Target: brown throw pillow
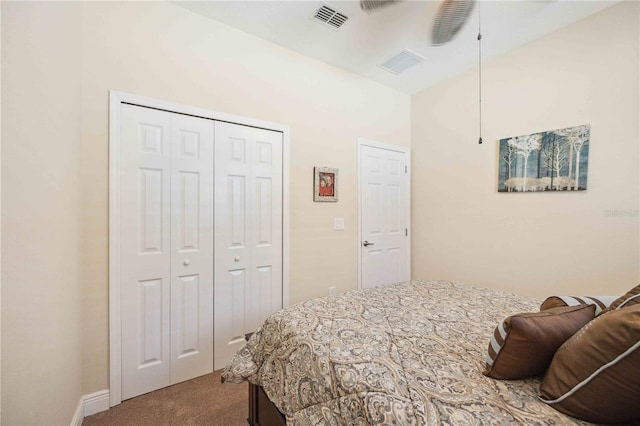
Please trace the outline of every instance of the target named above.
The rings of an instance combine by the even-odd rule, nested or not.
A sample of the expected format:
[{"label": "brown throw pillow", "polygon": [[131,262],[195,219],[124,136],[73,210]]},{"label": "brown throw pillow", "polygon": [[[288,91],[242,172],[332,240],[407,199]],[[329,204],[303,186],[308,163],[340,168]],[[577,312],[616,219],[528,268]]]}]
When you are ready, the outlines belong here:
[{"label": "brown throw pillow", "polygon": [[616,296],[551,296],[544,301],[540,307],[541,311],[556,307],[563,306],[592,305],[596,305],[596,309],[595,313],[597,317],[599,315],[604,311],[619,297]]},{"label": "brown throw pillow", "polygon": [[616,309],[637,304],[640,304],[640,284],[630,290],[624,295],[618,298],[613,302],[611,304],[607,311],[615,310]]},{"label": "brown throw pillow", "polygon": [[562,412],[583,420],[598,423],[634,423],[640,421],[640,304],[605,313],[591,322],[577,333],[558,349],[540,387],[540,397],[543,401]]},{"label": "brown throw pillow", "polygon": [[595,317],[595,305],[579,305],[578,306],[558,307],[535,313],[522,313],[508,317],[496,327],[494,334],[489,344],[486,366],[483,374],[496,379],[519,379],[539,375],[545,372],[551,361],[556,350],[569,338],[587,323]]}]

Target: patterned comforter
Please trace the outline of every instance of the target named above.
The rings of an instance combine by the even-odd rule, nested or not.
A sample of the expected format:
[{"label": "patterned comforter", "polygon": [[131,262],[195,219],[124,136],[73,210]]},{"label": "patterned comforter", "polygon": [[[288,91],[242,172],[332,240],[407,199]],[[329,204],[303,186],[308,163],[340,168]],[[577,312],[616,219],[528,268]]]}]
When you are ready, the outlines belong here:
[{"label": "patterned comforter", "polygon": [[414,281],[360,291],[352,291],[339,296],[316,299],[292,306],[272,315],[237,354],[223,372],[224,380],[237,383],[247,379],[263,387],[268,396],[292,425],[367,425],[371,424],[430,425],[514,424],[545,425],[586,424],[557,412],[537,399],[540,378],[500,382],[482,375],[489,339],[497,323],[513,313],[538,311],[539,302],[525,297],[443,281],[420,282]]}]

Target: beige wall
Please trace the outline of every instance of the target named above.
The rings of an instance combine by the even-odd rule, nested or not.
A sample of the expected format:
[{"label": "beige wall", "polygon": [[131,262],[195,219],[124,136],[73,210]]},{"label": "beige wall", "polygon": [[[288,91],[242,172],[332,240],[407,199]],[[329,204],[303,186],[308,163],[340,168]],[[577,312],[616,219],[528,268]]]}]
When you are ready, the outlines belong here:
[{"label": "beige wall", "polygon": [[[2,243],[1,220],[0,221],[0,367],[2,364],[2,353],[1,340],[2,342],[1,333],[2,328],[1,301],[1,296],[2,292],[1,287],[2,280],[1,263],[1,247]],[[1,382],[1,366],[0,368],[0,424],[2,424],[2,405]],[[0,46],[1,48],[2,42],[2,8],[0,5]],[[0,100],[1,98],[2,76],[1,55],[2,49],[0,48]],[[1,150],[2,133],[0,130],[0,188],[1,188]],[[0,103],[0,128],[1,130],[1,120],[2,114],[1,101]],[[1,211],[1,195],[0,198],[0,219],[2,214]],[[1,189],[0,190],[0,196],[1,194]]]},{"label": "beige wall", "polygon": [[[451,279],[542,297],[553,294],[620,294],[639,282],[639,233],[638,218],[639,194],[639,3],[624,2],[483,65],[483,146],[478,145],[477,70],[451,79],[412,98],[413,202],[413,273],[414,277]],[[497,141],[502,138],[573,126],[591,123],[588,188],[585,193],[497,194]],[[616,216],[606,214],[615,209],[623,212]],[[483,43],[488,45],[491,41],[488,31]]]},{"label": "beige wall", "polygon": [[[291,303],[328,294],[328,286],[335,285],[340,292],[356,288],[356,185],[357,137],[363,137],[404,146],[410,145],[410,100],[409,96],[274,45],[167,3],[108,3],[85,3],[83,22],[83,83],[82,192],[84,312],[83,329],[83,393],[108,388],[108,90],[112,89],[289,125],[291,132]],[[313,166],[337,167],[340,171],[340,201],[336,203],[316,203],[312,202]],[[334,217],[345,217],[346,230],[338,233],[332,230]]]},{"label": "beige wall", "polygon": [[69,425],[81,395],[81,314],[79,198],[78,172],[81,129],[81,63],[80,58],[81,4],[25,3],[2,2],[2,157],[2,372],[2,424],[13,425]]},{"label": "beige wall", "polygon": [[[1,310],[1,284],[2,280],[1,265],[1,235],[2,237],[1,228],[1,219],[0,222],[0,367],[2,364],[1,331],[2,327]],[[2,45],[2,23],[2,8],[0,5],[0,46]],[[1,53],[2,49],[0,48],[0,100],[1,98],[2,74],[1,57]],[[2,419],[1,378],[0,381],[0,424],[2,424]],[[0,189],[1,187],[1,144],[2,136],[0,131]],[[1,119],[2,115],[1,108],[1,101],[0,104],[0,128],[1,130]],[[0,219],[1,217],[1,196],[0,197]],[[1,377],[1,369],[0,371],[0,379]]]}]

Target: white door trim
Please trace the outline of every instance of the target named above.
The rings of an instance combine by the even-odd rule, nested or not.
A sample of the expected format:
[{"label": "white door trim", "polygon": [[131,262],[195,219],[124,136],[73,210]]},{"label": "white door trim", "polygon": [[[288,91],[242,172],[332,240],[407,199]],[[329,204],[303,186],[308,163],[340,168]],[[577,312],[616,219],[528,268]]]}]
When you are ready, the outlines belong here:
[{"label": "white door trim", "polygon": [[407,160],[408,195],[407,222],[409,225],[409,230],[407,240],[408,271],[408,276],[411,276],[411,161],[410,148],[378,142],[364,138],[358,138],[357,191],[358,224],[356,248],[357,250],[357,271],[358,289],[362,289],[362,252],[361,248],[362,236],[362,206],[361,199],[362,195],[361,178],[361,163],[362,159],[361,155],[362,147],[366,146],[399,152],[406,154]]},{"label": "white door trim", "polygon": [[283,133],[283,174],[282,178],[283,214],[283,228],[282,307],[289,306],[289,286],[290,214],[289,210],[290,202],[289,186],[290,160],[289,154],[290,132],[289,126],[195,107],[111,90],[109,94],[110,107],[109,112],[109,307],[110,387],[109,391],[110,407],[121,403],[121,323],[120,242],[119,231],[121,223],[120,212],[120,197],[121,191],[119,178],[121,169],[120,160],[120,132],[121,126],[120,105],[124,103],[163,110],[215,120],[278,131]]}]

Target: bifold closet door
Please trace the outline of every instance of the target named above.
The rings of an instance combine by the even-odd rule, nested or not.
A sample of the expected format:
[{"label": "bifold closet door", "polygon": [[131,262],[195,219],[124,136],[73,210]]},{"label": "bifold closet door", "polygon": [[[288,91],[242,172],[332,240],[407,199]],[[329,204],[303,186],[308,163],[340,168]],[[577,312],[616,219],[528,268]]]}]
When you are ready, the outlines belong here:
[{"label": "bifold closet door", "polygon": [[119,182],[121,189],[121,274],[122,400],[213,371],[213,191],[213,121],[136,106],[121,105],[121,173]]},{"label": "bifold closet door", "polygon": [[216,225],[215,246],[216,257],[215,268],[215,369],[223,368],[245,341],[245,334],[256,330],[268,315],[282,308],[282,133],[223,122],[215,122],[215,221]]}]

